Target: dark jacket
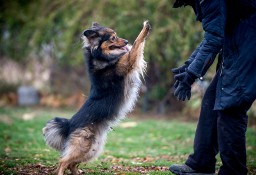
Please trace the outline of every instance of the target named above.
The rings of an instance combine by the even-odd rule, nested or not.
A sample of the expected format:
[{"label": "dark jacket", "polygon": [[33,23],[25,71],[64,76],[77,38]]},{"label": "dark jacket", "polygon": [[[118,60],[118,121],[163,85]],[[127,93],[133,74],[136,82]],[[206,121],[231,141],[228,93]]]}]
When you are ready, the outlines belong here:
[{"label": "dark jacket", "polygon": [[[199,77],[203,76],[212,64],[217,54],[221,51],[222,55],[221,63],[218,71],[220,71],[220,76],[217,87],[217,91],[214,110],[220,110],[243,105],[248,107],[252,104],[256,97],[256,12],[256,8],[252,7],[256,5],[256,0],[247,1],[253,3],[243,7],[241,5],[237,6],[238,8],[234,8],[234,5],[231,0],[196,0],[195,6],[193,7],[197,16],[197,20],[201,21],[204,31],[205,31],[204,38],[200,45],[189,59],[190,64],[188,68],[188,71]],[[242,12],[246,11],[248,14],[237,15],[241,11]],[[242,1],[240,0],[234,0],[237,1],[246,2],[247,0]],[[245,8],[242,11],[240,8]]]}]

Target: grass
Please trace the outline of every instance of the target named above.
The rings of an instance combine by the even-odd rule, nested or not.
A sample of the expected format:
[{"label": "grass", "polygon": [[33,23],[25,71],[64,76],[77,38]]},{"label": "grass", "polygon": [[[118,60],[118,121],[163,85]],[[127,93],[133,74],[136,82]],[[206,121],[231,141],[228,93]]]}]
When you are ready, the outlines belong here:
[{"label": "grass", "polygon": [[[158,174],[160,175],[171,174],[168,170],[169,165],[173,163],[181,163],[185,161],[187,157],[192,151],[193,141],[196,123],[186,122],[175,120],[153,119],[140,119],[138,117],[125,120],[109,134],[108,140],[106,144],[104,153],[95,161],[86,165],[81,165],[78,167],[84,171],[82,173],[95,174],[124,174],[128,175],[143,174]],[[0,174],[51,174],[57,163],[59,154],[45,145],[41,131],[46,122],[54,116],[70,116],[75,112],[68,110],[60,110],[29,108],[0,108]],[[248,164],[249,174],[252,175],[256,172],[256,128],[248,128],[247,135],[247,144]],[[218,159],[217,168],[221,165],[219,157]]]}]

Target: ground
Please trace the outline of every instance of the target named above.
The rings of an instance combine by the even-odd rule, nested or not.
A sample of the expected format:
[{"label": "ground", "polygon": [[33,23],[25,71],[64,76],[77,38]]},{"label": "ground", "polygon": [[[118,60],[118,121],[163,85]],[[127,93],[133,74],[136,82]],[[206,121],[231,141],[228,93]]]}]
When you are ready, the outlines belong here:
[{"label": "ground", "polygon": [[[81,174],[93,174],[97,175],[108,174],[124,175],[155,174],[160,175],[171,174],[167,168],[173,163],[182,163],[192,151],[193,140],[196,124],[196,122],[186,122],[179,120],[179,116],[172,116],[177,119],[166,120],[166,118],[156,117],[145,119],[145,117],[141,118],[138,114],[136,117],[131,117],[121,122],[119,126],[113,128],[109,135],[103,154],[97,160],[86,165],[82,164],[79,167]],[[35,108],[0,108],[0,174],[37,175],[53,174],[53,171],[56,167],[58,159],[58,153],[47,146],[44,141],[41,130],[47,121],[55,116],[71,117],[75,110]],[[256,174],[256,128],[250,127],[247,132],[247,147],[249,175]],[[218,157],[217,172],[221,163]],[[70,174],[67,170],[65,174]]]}]

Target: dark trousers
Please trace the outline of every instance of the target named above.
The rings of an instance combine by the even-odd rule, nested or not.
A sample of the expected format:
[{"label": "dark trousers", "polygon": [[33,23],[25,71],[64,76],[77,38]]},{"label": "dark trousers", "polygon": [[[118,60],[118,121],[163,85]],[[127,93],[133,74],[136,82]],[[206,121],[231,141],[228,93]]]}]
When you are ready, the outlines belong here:
[{"label": "dark trousers", "polygon": [[218,110],[220,111],[213,110],[215,101],[217,81],[218,81],[218,72],[215,77],[206,91],[204,97],[202,101],[201,111],[197,128],[194,141],[194,153],[189,156],[186,162],[187,165],[194,169],[204,173],[215,173],[216,157],[219,152],[223,164],[220,168],[219,175],[247,175],[246,160],[246,145],[245,147],[246,139],[245,135],[247,127],[248,119],[247,114],[248,106],[233,109],[223,110]]}]

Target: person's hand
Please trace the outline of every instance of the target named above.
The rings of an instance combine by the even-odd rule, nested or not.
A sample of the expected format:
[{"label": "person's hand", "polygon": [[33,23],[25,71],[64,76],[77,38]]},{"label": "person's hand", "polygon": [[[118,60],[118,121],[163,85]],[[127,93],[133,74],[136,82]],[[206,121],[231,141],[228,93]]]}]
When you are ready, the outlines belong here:
[{"label": "person's hand", "polygon": [[179,74],[185,72],[185,71],[188,66],[188,65],[185,64],[181,66],[180,67],[171,69],[171,71],[175,74]]},{"label": "person's hand", "polygon": [[[195,82],[196,76],[189,72],[185,71],[185,72],[175,75],[174,78],[176,81],[174,85],[175,89],[174,94],[174,96],[176,96],[178,100],[185,101],[186,99],[190,100],[191,94],[191,85]],[[177,82],[179,83],[176,83]]]},{"label": "person's hand", "polygon": [[[186,68],[187,70],[188,65],[186,64],[185,64],[181,66],[180,67],[171,69],[172,73],[176,74],[174,75],[180,74],[184,72],[185,72]],[[179,82],[177,79],[174,84],[174,88],[176,89],[178,87],[179,83]]]}]

